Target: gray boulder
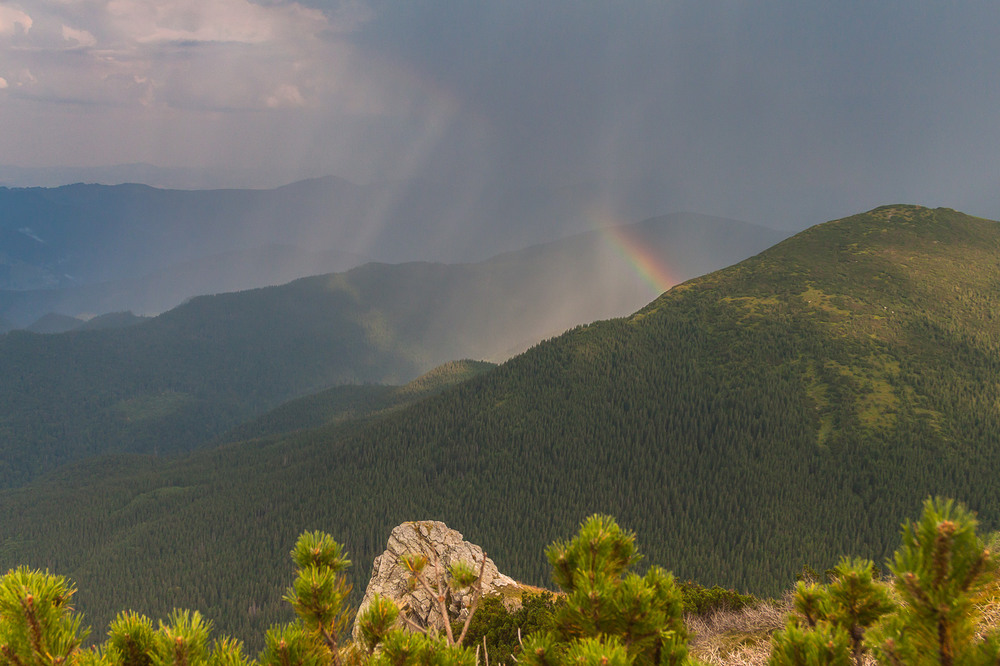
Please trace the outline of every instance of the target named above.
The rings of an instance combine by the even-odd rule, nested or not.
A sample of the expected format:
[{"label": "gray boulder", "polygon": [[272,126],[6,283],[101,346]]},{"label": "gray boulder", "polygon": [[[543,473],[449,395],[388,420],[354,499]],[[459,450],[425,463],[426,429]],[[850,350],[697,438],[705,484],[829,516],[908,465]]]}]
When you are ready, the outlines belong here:
[{"label": "gray boulder", "polygon": [[[429,582],[437,584],[439,573],[446,577],[447,568],[454,562],[463,561],[472,566],[477,573],[482,566],[482,596],[494,594],[519,598],[521,588],[513,579],[499,572],[493,561],[487,558],[483,567],[484,551],[480,546],[464,541],[462,534],[439,521],[414,521],[401,524],[392,530],[386,550],[374,559],[371,578],[358,611],[358,617],[367,608],[375,594],[391,599],[400,607],[401,613],[417,626],[424,628],[431,627],[443,632],[444,627],[438,603],[422,586],[412,586],[410,573],[401,565],[400,558],[404,553],[421,554],[428,560],[424,573]],[[467,617],[472,599],[472,589],[449,591],[446,598],[449,614],[453,620]],[[356,620],[352,633],[355,639],[359,639],[360,631]]]}]

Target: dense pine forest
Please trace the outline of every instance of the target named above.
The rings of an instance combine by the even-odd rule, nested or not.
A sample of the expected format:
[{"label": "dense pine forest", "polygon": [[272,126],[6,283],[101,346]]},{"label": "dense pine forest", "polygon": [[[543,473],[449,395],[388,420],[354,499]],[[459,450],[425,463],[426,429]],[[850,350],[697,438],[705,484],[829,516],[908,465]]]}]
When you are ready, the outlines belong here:
[{"label": "dense pine forest", "polygon": [[[987,529],[997,526],[1000,507],[995,479],[1000,468],[1000,327],[1000,224],[944,209],[893,205],[812,228],[738,265],[677,286],[631,317],[579,327],[494,368],[402,409],[370,409],[342,418],[316,417],[304,431],[278,416],[216,449],[176,458],[131,455],[97,458],[62,468],[0,497],[0,566],[43,566],[72,577],[80,585],[79,606],[102,627],[124,605],[159,618],[175,606],[202,610],[225,632],[250,637],[288,614],[272,581],[288,579],[287,547],[302,530],[319,529],[335,534],[351,551],[355,588],[367,579],[366,563],[382,550],[391,527],[408,519],[439,518],[485,548],[503,571],[525,582],[548,583],[549,567],[540,553],[590,513],[611,513],[637,533],[650,562],[672,569],[678,577],[768,595],[784,590],[805,563],[822,571],[846,553],[884,562],[898,542],[898,527],[930,495],[950,495],[970,505]],[[313,415],[327,408],[298,406]]]},{"label": "dense pine forest", "polygon": [[[991,665],[1000,662],[1000,631],[997,620],[1000,561],[995,554],[996,534],[988,544],[978,535],[976,518],[962,505],[946,498],[927,498],[920,518],[903,525],[901,542],[882,576],[870,559],[844,556],[820,583],[818,575],[805,575],[783,601],[758,599],[730,591],[677,582],[671,573],[654,564],[641,574],[635,533],[621,529],[611,516],[593,515],[583,521],[575,538],[553,542],[545,551],[559,593],[525,591],[517,601],[485,589],[487,557],[436,532],[441,523],[407,522],[406,544],[393,565],[409,584],[383,587],[354,611],[346,571],[352,565],[341,543],[321,531],[303,532],[290,552],[295,577],[284,596],[295,618],[269,627],[253,657],[242,640],[213,634],[214,622],[198,611],[175,609],[154,628],[153,619],[130,610],[121,611],[109,624],[105,641],[86,647],[90,632],[73,603],[77,590],[66,577],[18,566],[0,578],[0,661],[11,666],[133,666],[137,664],[167,666],[469,666],[492,663],[537,666],[593,665],[598,666],[844,666]],[[423,614],[435,607],[435,618]]]},{"label": "dense pine forest", "polygon": [[[281,286],[197,297],[161,315],[112,330],[74,330],[57,335],[37,335],[17,330],[0,338],[0,488],[17,486],[66,462],[108,453],[176,454],[212,444],[220,434],[288,400],[337,385],[406,382],[444,362],[461,358],[501,360],[583,321],[629,313],[649,301],[650,290],[600,232],[591,232],[505,254],[474,264],[366,264],[348,272],[308,277]],[[681,215],[651,219],[616,230],[669,260],[678,279],[699,275],[762,250],[784,234],[752,225],[703,216]]]}]

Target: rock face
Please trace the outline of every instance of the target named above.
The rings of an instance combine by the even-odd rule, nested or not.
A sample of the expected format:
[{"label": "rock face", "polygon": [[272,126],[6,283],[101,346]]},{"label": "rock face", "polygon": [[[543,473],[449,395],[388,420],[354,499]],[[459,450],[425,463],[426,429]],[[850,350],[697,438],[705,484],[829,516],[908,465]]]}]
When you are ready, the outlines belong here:
[{"label": "rock face", "polygon": [[[412,588],[409,573],[400,563],[400,556],[406,553],[425,555],[428,561],[424,573],[429,582],[437,583],[438,575],[434,568],[435,562],[444,573],[453,562],[462,561],[472,565],[477,573],[481,568],[484,556],[483,548],[465,541],[461,533],[438,521],[415,521],[401,524],[392,530],[386,550],[374,559],[371,578],[358,612],[359,616],[367,608],[375,594],[392,599],[412,622],[421,627],[434,627],[443,631],[443,625],[439,606],[427,591],[418,586]],[[482,596],[518,590],[519,586],[513,579],[499,572],[493,561],[487,558],[483,569]],[[472,594],[471,588],[460,592],[449,591],[447,598],[449,613],[453,619],[466,617]],[[352,632],[356,640],[359,636],[359,629],[356,621]]]}]

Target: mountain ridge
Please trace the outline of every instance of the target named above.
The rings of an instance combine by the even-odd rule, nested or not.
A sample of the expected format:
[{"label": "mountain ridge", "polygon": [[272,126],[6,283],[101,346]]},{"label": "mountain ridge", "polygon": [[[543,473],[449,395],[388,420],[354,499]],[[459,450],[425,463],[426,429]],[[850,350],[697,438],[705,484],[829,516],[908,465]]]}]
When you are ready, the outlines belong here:
[{"label": "mountain ridge", "polygon": [[[288,274],[295,266],[272,267],[231,253],[254,253],[273,246],[296,247],[300,252],[338,254],[337,263],[320,272],[342,271],[359,264],[358,257],[389,263],[425,260],[455,263],[485,260],[496,254],[571,235],[611,221],[644,219],[671,208],[668,202],[645,200],[604,212],[596,191],[498,186],[461,198],[447,184],[410,180],[357,185],[338,178],[328,177],[295,182],[272,189],[171,190],[136,184],[101,185],[80,183],[52,188],[0,188],[0,314],[22,326],[51,311],[76,316],[127,310],[144,314],[159,313],[195,295],[275,284],[311,273]],[[197,286],[176,281],[179,266],[229,254],[226,266],[202,269]],[[43,303],[32,304],[33,295],[24,292],[60,289],[60,294],[37,295]],[[146,295],[134,282],[153,280]],[[156,272],[172,272],[174,280],[156,277]],[[93,289],[104,282],[110,294]]]},{"label": "mountain ridge", "polygon": [[[18,483],[55,464],[83,456],[114,452],[176,452],[204,445],[226,430],[289,399],[342,383],[402,383],[454,357],[499,361],[580,322],[633,310],[655,293],[605,239],[594,233],[477,264],[370,264],[346,272],[301,278],[284,285],[193,298],[166,313],[124,328],[72,331],[51,337],[13,331],[0,338],[0,434],[5,458],[0,463],[0,484]],[[671,244],[675,229],[701,225],[708,218],[684,217],[665,234],[635,233],[648,250],[673,263],[679,275],[692,275],[764,248],[774,236],[762,228],[721,221],[706,239],[717,238],[715,253]]]},{"label": "mountain ridge", "polygon": [[[442,519],[488,549],[499,566],[521,581],[544,583],[548,568],[539,552],[593,512],[609,513],[638,534],[650,561],[668,567],[680,577],[768,594],[783,589],[805,563],[821,571],[846,552],[883,562],[897,543],[898,525],[930,495],[952,495],[979,512],[985,528],[997,527],[1000,508],[995,479],[1000,466],[1000,334],[988,319],[1000,304],[1000,225],[945,209],[894,206],[820,225],[727,269],[680,284],[629,317],[584,325],[536,345],[498,367],[409,407],[369,421],[348,421],[285,435],[275,434],[164,462],[149,458],[112,459],[104,471],[100,459],[56,471],[32,486],[0,494],[0,532],[7,535],[1,563],[44,563],[77,579],[81,606],[101,617],[122,602],[156,617],[169,605],[201,609],[235,634],[250,636],[281,616],[279,594],[260,585],[284,577],[287,546],[302,529],[322,529],[336,535],[362,563],[381,551],[386,530],[405,520]],[[170,600],[147,590],[171,588]],[[65,506],[86,507],[67,517]],[[248,600],[260,614],[246,614]]]}]

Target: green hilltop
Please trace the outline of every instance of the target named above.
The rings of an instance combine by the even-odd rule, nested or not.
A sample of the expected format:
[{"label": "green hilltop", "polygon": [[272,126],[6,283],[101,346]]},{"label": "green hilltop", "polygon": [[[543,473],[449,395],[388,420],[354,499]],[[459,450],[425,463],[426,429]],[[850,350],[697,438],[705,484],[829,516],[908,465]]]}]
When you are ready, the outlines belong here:
[{"label": "green hilltop", "polygon": [[441,519],[487,550],[503,571],[529,583],[548,583],[542,549],[592,513],[609,513],[638,534],[650,563],[663,565],[682,577],[769,595],[787,587],[805,563],[821,570],[849,552],[882,562],[897,544],[898,527],[930,495],[948,495],[968,503],[988,529],[999,523],[1000,338],[1000,224],[949,210],[896,205],[816,226],[732,267],[679,285],[632,316],[576,328],[492,369],[409,405],[360,418],[327,419],[311,430],[278,425],[257,438],[172,460],[140,456],[100,458],[62,468],[32,485],[0,494],[0,565],[46,566],[77,581],[79,605],[98,628],[124,605],[158,618],[174,607],[200,609],[224,631],[251,638],[285,613],[280,597],[289,545],[302,530],[323,529],[347,545],[356,586],[363,586],[372,557],[381,552],[392,527],[408,519]]}]

